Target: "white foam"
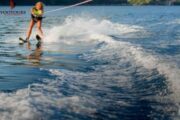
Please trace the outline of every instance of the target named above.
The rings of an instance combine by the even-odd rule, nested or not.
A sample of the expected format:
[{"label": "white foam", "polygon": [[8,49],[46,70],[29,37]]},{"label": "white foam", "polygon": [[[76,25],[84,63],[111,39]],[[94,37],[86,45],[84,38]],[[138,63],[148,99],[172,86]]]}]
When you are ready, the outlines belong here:
[{"label": "white foam", "polygon": [[170,22],[166,24],[180,24],[180,19],[175,19]]},{"label": "white foam", "polygon": [[[79,17],[71,19],[68,17],[62,25],[54,27],[51,29],[46,31],[48,36],[45,37],[45,42],[68,42],[73,42],[73,41],[77,42],[79,40],[87,41],[91,40],[86,38],[86,37],[94,35],[111,35],[122,36],[122,34],[130,33],[135,32],[142,30],[144,30],[142,27],[138,26],[132,26],[124,24],[114,23],[110,22],[109,20],[105,20],[99,21],[97,19],[91,18],[87,18]],[[68,38],[64,41],[62,40],[65,38]],[[73,40],[69,39],[72,38],[73,38]]]},{"label": "white foam", "polygon": [[[165,75],[165,76],[168,80],[170,84],[169,83],[170,88],[174,91],[174,99],[178,101],[176,102],[180,102],[180,93],[179,95],[180,89],[180,80],[179,82],[180,76],[180,71],[178,67],[175,63],[170,63],[165,60],[160,56],[156,55],[151,55],[153,54],[149,53],[142,48],[138,46],[133,45],[127,42],[118,41],[114,41],[112,42],[108,42],[107,46],[105,46],[102,48],[96,51],[97,52],[90,57],[89,55],[87,59],[105,59],[111,61],[113,55],[117,55],[121,57],[123,56],[132,62],[135,62],[135,65],[144,67],[147,69],[157,69],[161,75],[162,74]],[[99,39],[102,39],[101,35],[100,37],[99,35]],[[104,41],[107,42],[105,38]],[[108,40],[111,40],[109,37]],[[96,39],[98,39],[97,37],[96,35]],[[102,37],[104,38],[106,37]],[[92,57],[94,58],[91,58]]]},{"label": "white foam", "polygon": [[61,94],[56,86],[54,85],[58,83],[58,82],[53,81],[53,82],[48,81],[48,85],[39,84],[35,84],[31,85],[30,93],[28,96],[28,89],[24,89],[20,90],[14,93],[0,93],[0,119],[3,120],[36,120],[41,119],[48,120],[48,118],[54,114],[55,110],[49,108],[53,108],[60,109],[65,108],[70,111],[81,114],[90,114],[96,111],[87,107],[85,108],[78,107],[82,102],[79,97],[80,96],[65,97]]}]

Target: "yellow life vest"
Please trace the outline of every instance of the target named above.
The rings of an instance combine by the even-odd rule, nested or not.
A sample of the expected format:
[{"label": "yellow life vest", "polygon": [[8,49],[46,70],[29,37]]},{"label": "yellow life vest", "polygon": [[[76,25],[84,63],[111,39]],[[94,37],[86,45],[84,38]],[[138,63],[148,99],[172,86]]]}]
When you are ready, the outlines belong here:
[{"label": "yellow life vest", "polygon": [[42,10],[39,10],[34,7],[32,8],[34,15],[39,16],[41,16],[43,12]]}]

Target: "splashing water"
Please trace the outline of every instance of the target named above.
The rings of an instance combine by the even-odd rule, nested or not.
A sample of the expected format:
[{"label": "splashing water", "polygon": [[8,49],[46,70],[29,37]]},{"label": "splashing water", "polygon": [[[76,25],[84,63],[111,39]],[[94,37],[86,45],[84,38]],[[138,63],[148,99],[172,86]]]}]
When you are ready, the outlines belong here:
[{"label": "splashing water", "polygon": [[[173,59],[171,55],[165,54],[160,54],[161,50],[167,49],[167,42],[157,41],[155,42],[163,44],[166,46],[155,45],[153,40],[146,43],[147,38],[151,38],[153,34],[152,32],[153,28],[149,30],[149,26],[124,24],[105,19],[98,19],[94,17],[82,17],[67,16],[64,21],[59,26],[55,25],[51,28],[46,28],[45,33],[47,35],[44,41],[43,48],[43,55],[41,59],[41,63],[37,68],[38,74],[46,74],[39,77],[36,82],[30,82],[23,88],[15,90],[12,92],[6,92],[2,91],[0,94],[0,120],[24,120],[28,119],[36,120],[40,119],[47,120],[51,119],[55,120],[60,118],[63,119],[102,119],[106,120],[111,119],[157,119],[179,119],[180,87],[180,72],[178,64],[174,59],[179,57],[176,53]],[[167,24],[171,25],[176,23],[172,21]],[[23,66],[28,66],[27,61],[25,61]],[[15,49],[17,53],[23,53],[20,51]],[[179,45],[178,39],[174,42]],[[22,59],[17,59],[17,61],[22,62]]]}]

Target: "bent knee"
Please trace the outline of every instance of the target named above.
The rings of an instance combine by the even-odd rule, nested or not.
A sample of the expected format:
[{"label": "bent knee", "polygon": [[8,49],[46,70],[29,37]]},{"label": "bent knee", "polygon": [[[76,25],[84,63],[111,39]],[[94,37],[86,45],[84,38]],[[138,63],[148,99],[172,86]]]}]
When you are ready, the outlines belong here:
[{"label": "bent knee", "polygon": [[39,26],[36,28],[39,30],[41,30],[41,27]]}]

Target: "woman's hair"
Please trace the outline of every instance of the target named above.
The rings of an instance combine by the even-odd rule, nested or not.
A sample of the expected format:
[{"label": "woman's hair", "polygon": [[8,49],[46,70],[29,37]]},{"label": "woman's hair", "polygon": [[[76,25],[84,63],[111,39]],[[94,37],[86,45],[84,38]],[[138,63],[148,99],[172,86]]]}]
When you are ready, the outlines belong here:
[{"label": "woman's hair", "polygon": [[42,9],[43,10],[44,10],[44,6],[43,2],[37,2],[35,5],[35,6],[39,4],[41,5]]}]

